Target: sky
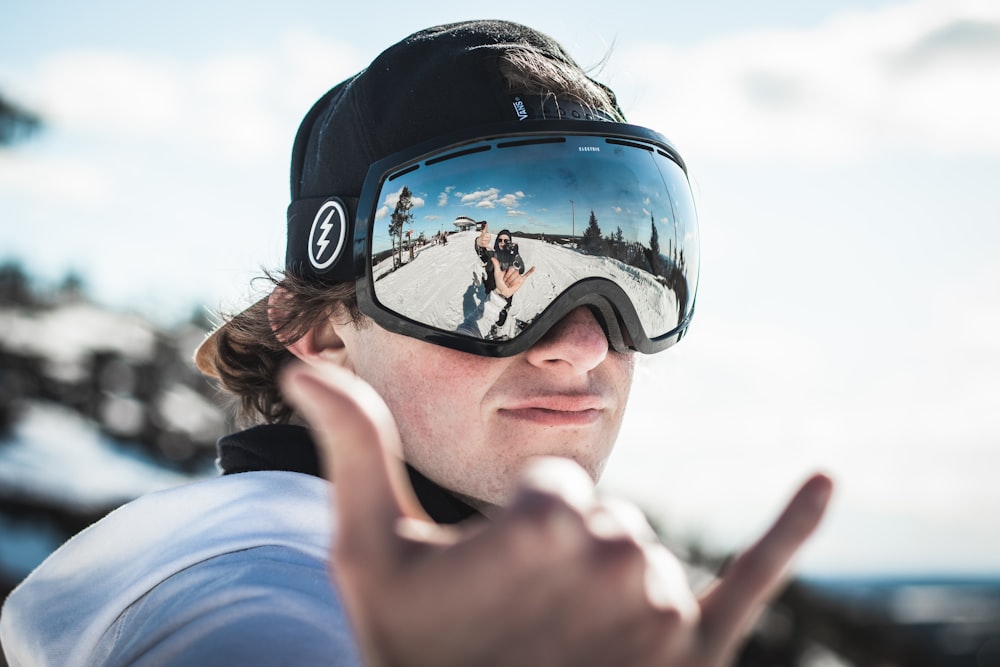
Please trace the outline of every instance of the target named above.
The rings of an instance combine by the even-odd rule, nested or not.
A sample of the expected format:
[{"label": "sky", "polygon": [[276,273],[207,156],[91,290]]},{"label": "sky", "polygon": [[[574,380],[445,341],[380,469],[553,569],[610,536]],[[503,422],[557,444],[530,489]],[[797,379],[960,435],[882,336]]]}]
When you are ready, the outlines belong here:
[{"label": "sky", "polygon": [[[685,222],[696,228],[696,213],[683,171],[677,164],[646,149],[617,146],[609,150],[606,144],[591,137],[563,138],[563,143],[497,148],[435,163],[432,168],[422,168],[388,180],[378,194],[372,235],[373,253],[392,248],[393,236],[388,229],[404,187],[410,191],[408,216],[403,230],[417,239],[422,234],[427,240],[442,230],[456,232],[458,219],[486,222],[492,235],[507,229],[514,234],[582,234],[592,212],[606,238],[622,229],[622,239],[650,244],[651,220],[655,217],[665,247],[673,236],[686,237]],[[612,178],[622,163],[628,164],[627,178]]]},{"label": "sky", "polygon": [[603,487],[636,500],[676,534],[727,550],[753,539],[809,471],[826,470],[838,484],[830,515],[798,561],[803,572],[1000,572],[1000,484],[1000,264],[994,259],[1000,248],[1000,6],[994,0],[637,2],[508,3],[483,9],[438,1],[354,7],[346,17],[335,3],[291,0],[281,3],[79,3],[42,1],[5,4],[0,29],[0,92],[43,116],[44,130],[0,155],[0,259],[16,259],[42,280],[56,282],[73,270],[100,301],[169,323],[200,309],[233,310],[250,302],[252,276],[282,263],[290,145],[298,123],[316,98],[406,34],[430,25],[467,18],[507,18],[548,32],[615,92],[630,122],[654,128],[674,141],[688,165],[698,195],[702,257],[697,310],[690,334],[675,349],[640,361],[632,402]]}]

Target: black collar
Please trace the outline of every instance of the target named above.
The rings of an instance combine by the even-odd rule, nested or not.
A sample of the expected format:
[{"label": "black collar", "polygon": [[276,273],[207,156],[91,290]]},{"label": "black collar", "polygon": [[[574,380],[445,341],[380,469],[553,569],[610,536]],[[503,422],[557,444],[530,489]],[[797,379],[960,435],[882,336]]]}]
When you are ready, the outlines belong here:
[{"label": "black collar", "polygon": [[[224,475],[266,470],[278,470],[296,472],[322,477],[320,461],[309,431],[305,427],[282,424],[257,426],[222,437],[218,442],[218,464]],[[438,523],[447,524],[457,523],[474,516],[479,516],[479,512],[427,478],[407,464],[407,470],[416,495],[427,514]]]}]

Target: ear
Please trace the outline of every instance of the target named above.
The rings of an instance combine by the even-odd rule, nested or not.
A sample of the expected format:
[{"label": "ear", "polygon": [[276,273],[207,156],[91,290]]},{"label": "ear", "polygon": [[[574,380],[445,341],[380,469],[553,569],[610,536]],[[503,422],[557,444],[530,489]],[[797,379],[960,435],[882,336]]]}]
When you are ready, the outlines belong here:
[{"label": "ear", "polygon": [[276,287],[268,299],[268,309],[269,319],[276,336],[292,354],[309,365],[316,366],[332,363],[349,369],[353,369],[349,356],[341,338],[338,334],[332,318],[326,318],[294,342],[289,343],[282,339],[273,320],[271,314],[280,300],[287,298],[287,292],[281,287]]}]

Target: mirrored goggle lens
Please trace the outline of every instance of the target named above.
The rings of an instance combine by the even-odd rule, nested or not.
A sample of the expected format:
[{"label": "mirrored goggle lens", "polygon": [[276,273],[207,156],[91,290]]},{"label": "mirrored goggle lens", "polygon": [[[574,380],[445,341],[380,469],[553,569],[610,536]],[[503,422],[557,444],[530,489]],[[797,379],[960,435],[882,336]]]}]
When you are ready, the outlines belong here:
[{"label": "mirrored goggle lens", "polygon": [[[382,181],[369,234],[373,293],[380,306],[403,318],[440,331],[505,342],[521,334],[575,284],[598,277],[621,288],[602,290],[633,340],[664,338],[686,325],[693,306],[698,270],[698,224],[688,181],[683,169],[656,144],[597,136],[560,135],[482,141],[431,157],[390,174]],[[509,299],[498,299],[497,280],[519,287]]]}]

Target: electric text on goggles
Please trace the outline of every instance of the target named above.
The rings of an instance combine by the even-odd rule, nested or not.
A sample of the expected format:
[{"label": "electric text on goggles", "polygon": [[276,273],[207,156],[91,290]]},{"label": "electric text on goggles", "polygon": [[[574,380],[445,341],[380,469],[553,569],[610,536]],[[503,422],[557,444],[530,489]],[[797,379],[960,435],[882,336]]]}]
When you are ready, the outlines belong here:
[{"label": "electric text on goggles", "polygon": [[[578,306],[588,306],[601,324],[613,349],[653,353],[667,348],[683,336],[692,318],[697,285],[699,252],[697,216],[683,160],[661,135],[645,128],[617,123],[561,120],[515,123],[478,130],[471,139],[458,137],[398,153],[372,165],[358,200],[335,197],[294,201],[289,210],[288,271],[326,281],[356,281],[359,309],[383,328],[451,348],[487,356],[510,356],[530,348],[555,324]],[[508,300],[494,288],[493,257],[502,271],[511,267],[524,276],[521,286]],[[479,249],[482,227],[487,226],[489,246]],[[511,240],[504,245],[495,242],[501,232]]]}]

